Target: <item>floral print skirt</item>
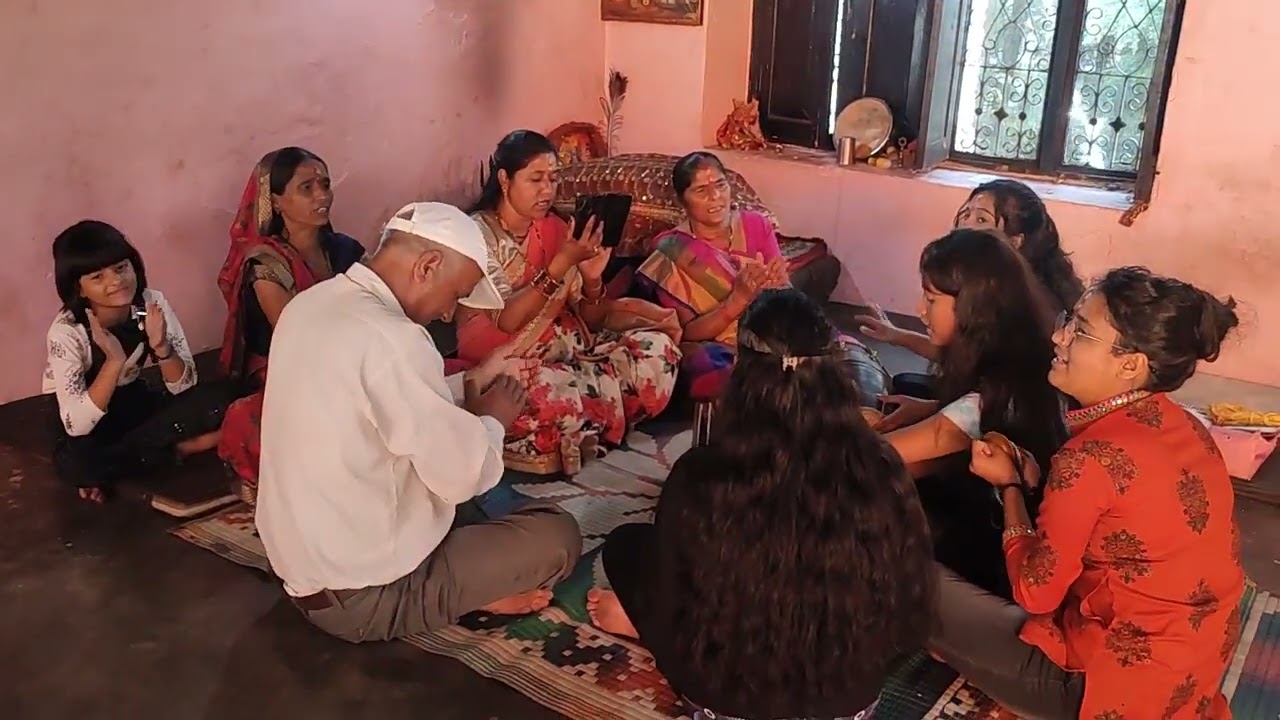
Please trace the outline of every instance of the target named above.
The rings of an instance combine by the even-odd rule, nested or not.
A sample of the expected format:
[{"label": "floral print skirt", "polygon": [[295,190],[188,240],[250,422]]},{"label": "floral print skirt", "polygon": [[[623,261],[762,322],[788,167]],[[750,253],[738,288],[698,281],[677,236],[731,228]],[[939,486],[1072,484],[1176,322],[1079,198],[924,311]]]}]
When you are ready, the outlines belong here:
[{"label": "floral print skirt", "polygon": [[614,445],[621,443],[627,431],[640,421],[654,417],[664,409],[672,397],[681,357],[676,343],[665,333],[648,330],[598,332],[589,346],[587,336],[572,322],[557,321],[548,326],[538,341],[542,362],[529,383],[529,405],[509,430],[506,446],[508,465],[532,472],[571,471],[569,458],[563,456],[597,444]]}]

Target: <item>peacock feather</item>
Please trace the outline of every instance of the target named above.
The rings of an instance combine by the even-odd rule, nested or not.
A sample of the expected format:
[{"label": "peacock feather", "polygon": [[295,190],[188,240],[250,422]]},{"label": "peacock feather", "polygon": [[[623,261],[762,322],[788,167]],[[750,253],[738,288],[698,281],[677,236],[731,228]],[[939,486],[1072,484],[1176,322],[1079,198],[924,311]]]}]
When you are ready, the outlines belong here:
[{"label": "peacock feather", "polygon": [[607,96],[599,99],[604,115],[604,120],[601,128],[605,137],[607,146],[607,154],[611,156],[617,153],[620,132],[623,124],[622,108],[629,82],[628,78],[617,70],[611,68],[609,74]]}]

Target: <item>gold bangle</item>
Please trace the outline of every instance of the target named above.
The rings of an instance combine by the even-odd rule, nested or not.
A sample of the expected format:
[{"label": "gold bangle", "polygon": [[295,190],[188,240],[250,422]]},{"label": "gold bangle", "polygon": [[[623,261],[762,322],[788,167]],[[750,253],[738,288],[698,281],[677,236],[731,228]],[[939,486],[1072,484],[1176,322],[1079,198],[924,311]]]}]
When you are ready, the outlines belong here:
[{"label": "gold bangle", "polygon": [[549,298],[553,296],[560,289],[561,283],[553,279],[546,270],[540,270],[534,277],[530,284],[540,293]]},{"label": "gold bangle", "polygon": [[1008,526],[1003,532],[1002,537],[1002,543],[1007,543],[1018,537],[1036,537],[1036,532],[1031,526],[1022,524]]}]

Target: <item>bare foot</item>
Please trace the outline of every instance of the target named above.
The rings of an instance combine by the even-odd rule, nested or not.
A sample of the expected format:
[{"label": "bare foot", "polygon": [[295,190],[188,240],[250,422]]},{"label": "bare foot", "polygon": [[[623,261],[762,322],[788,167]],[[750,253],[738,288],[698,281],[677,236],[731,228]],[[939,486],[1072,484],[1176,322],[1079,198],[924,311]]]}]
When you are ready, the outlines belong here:
[{"label": "bare foot", "polygon": [[549,606],[552,595],[551,590],[539,589],[501,599],[482,607],[481,611],[499,615],[523,615],[540,611]]},{"label": "bare foot", "polygon": [[617,636],[634,639],[638,639],[638,633],[620,603],[615,592],[598,589],[590,589],[587,596],[587,611],[594,625],[604,631]]},{"label": "bare foot", "polygon": [[221,430],[216,430],[211,432],[181,441],[176,444],[176,452],[179,458],[184,458],[216,448],[220,440]]},{"label": "bare foot", "polygon": [[79,498],[95,504],[103,504],[105,501],[105,495],[101,488],[95,487],[82,487],[78,489]]}]

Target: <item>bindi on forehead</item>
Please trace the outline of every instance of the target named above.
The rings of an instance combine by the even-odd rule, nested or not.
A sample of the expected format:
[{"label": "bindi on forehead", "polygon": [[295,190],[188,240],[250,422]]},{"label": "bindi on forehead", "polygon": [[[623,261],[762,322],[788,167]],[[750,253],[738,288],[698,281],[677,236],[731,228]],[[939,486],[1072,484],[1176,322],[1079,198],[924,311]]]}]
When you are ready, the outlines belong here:
[{"label": "bindi on forehead", "polygon": [[555,170],[558,164],[556,156],[551,154],[544,154],[531,159],[523,169],[532,172],[546,172]]}]

